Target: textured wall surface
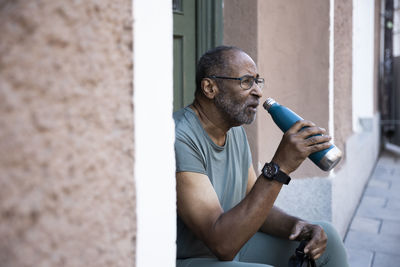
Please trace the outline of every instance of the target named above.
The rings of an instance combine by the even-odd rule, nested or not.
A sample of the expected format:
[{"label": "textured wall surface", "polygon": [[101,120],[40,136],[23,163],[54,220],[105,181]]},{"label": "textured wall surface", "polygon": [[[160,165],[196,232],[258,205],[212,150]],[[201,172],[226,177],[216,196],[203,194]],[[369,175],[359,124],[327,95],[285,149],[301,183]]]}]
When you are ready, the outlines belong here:
[{"label": "textured wall surface", "polygon": [[[352,37],[353,39],[352,31],[353,27],[352,18],[352,1],[342,0],[336,0],[334,10],[334,131],[335,143],[344,153],[345,151],[345,143],[352,133]],[[335,171],[339,170],[341,166],[346,162],[342,159],[341,163],[336,167]],[[346,156],[346,152],[344,154],[344,159]]]},{"label": "textured wall surface", "polygon": [[[258,15],[257,4],[257,0],[249,0],[245,1],[239,0],[224,0],[224,45],[232,45],[240,48],[250,55],[257,65],[258,41],[258,30],[257,32],[258,25],[257,19]],[[259,146],[258,143],[258,123],[256,121],[249,125],[244,125],[251,149],[252,156],[255,169],[257,169],[258,155]],[[260,77],[264,77],[265,73],[260,73]],[[259,109],[262,108],[260,104]]]},{"label": "textured wall surface", "polygon": [[224,39],[223,41],[225,45],[231,45],[239,47],[247,53],[256,61],[258,52],[257,41],[258,40],[257,31],[258,26],[257,21],[258,14],[257,5],[258,0],[224,0],[224,7],[223,11],[224,21]]},{"label": "textured wall surface", "polygon": [[110,1],[56,1],[48,0],[14,1],[0,0],[0,226],[0,266],[133,266],[135,249],[135,198],[133,176],[132,33],[131,1],[124,0]]},{"label": "textured wall surface", "polygon": [[[328,129],[329,115],[329,7],[329,1],[320,1],[308,0],[299,2],[294,0],[289,4],[283,1],[265,0],[258,2],[258,62],[259,72],[267,78],[262,101],[267,97],[272,97],[280,103],[289,107],[305,119],[313,121],[319,126]],[[282,133],[272,121],[268,113],[260,107],[257,119],[258,124],[259,156],[260,166],[271,159],[281,139]],[[328,173],[320,171],[308,158],[292,176],[297,177],[305,177],[324,176]]]}]

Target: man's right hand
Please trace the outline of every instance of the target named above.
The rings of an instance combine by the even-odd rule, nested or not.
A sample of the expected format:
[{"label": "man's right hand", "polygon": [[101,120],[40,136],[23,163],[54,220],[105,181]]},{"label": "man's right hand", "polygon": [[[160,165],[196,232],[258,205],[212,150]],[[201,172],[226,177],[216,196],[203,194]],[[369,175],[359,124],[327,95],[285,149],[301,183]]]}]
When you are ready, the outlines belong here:
[{"label": "man's right hand", "polygon": [[280,166],[280,169],[288,175],[297,169],[302,162],[312,153],[326,149],[332,145],[329,142],[332,138],[326,134],[326,130],[317,126],[310,121],[300,120],[293,125],[284,135],[272,160],[274,162]]}]

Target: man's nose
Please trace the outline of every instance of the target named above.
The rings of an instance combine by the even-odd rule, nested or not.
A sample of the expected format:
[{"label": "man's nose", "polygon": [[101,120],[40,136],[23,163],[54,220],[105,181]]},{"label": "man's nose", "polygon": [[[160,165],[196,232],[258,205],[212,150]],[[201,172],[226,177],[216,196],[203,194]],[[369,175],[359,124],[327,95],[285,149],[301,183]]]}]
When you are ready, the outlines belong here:
[{"label": "man's nose", "polygon": [[251,89],[251,94],[258,97],[259,98],[263,97],[262,96],[262,88],[260,88],[260,86],[256,83],[254,83]]}]

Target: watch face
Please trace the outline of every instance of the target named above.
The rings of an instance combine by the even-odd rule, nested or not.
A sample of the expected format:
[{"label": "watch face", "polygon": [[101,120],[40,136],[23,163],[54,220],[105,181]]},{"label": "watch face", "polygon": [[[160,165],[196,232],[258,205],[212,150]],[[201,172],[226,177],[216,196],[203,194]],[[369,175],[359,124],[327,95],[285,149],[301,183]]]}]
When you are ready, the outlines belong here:
[{"label": "watch face", "polygon": [[271,163],[267,163],[264,167],[263,172],[264,176],[269,177],[267,178],[272,178],[277,174],[278,170],[277,166],[274,165],[276,164]]}]

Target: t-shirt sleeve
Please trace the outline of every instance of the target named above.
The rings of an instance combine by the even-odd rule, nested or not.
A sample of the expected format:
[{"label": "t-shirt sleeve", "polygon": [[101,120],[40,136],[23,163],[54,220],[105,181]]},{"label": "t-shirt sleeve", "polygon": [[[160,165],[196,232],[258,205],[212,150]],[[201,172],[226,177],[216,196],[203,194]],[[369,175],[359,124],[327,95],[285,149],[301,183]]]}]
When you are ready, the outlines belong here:
[{"label": "t-shirt sleeve", "polygon": [[176,172],[183,172],[185,171],[206,174],[206,170],[205,161],[199,149],[193,141],[189,138],[187,136],[177,135],[175,142],[175,146],[176,168]]}]

